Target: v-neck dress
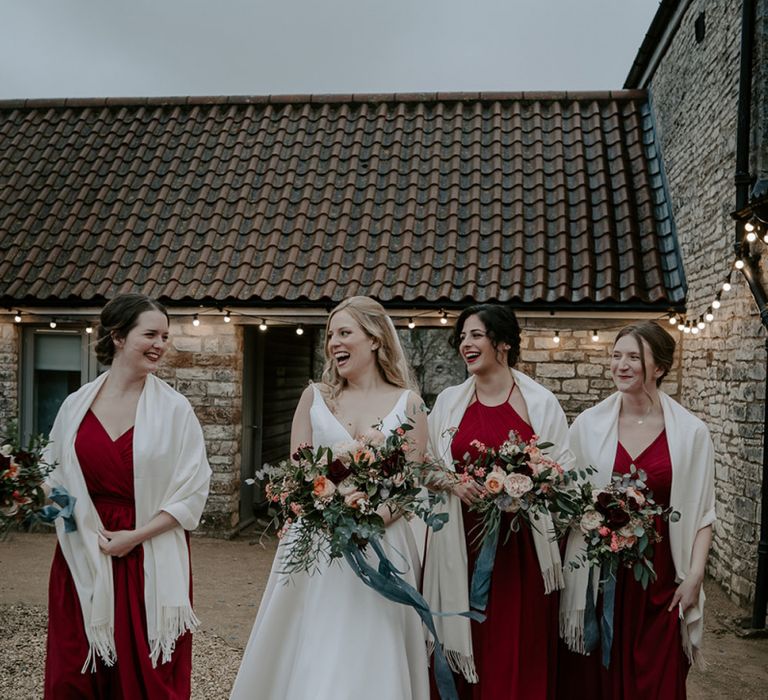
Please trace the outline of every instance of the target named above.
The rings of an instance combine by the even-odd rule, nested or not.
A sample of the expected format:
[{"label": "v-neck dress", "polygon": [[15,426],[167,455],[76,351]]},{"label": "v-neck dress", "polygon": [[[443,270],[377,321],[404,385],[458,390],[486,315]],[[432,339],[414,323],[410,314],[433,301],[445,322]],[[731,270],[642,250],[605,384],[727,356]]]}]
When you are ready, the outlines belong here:
[{"label": "v-neck dress", "polygon": [[[541,571],[530,528],[523,524],[506,539],[512,514],[504,514],[490,585],[485,622],[471,622],[473,652],[479,683],[471,684],[458,674],[453,674],[461,700],[546,700],[554,697],[557,659],[557,629],[558,597],[556,592],[546,596]],[[533,429],[508,402],[489,407],[476,399],[466,410],[451,444],[452,457],[457,461],[457,472],[462,472],[467,453],[472,463],[480,456],[472,442],[477,440],[490,447],[499,447],[514,430],[525,442],[533,436]],[[468,561],[469,585],[479,551],[476,540],[480,518],[462,502],[462,509]],[[436,689],[432,686],[432,699],[438,700]]]},{"label": "v-neck dress", "polygon": [[[343,559],[320,565],[318,572],[287,575],[281,572],[287,549],[290,545],[290,531],[278,547],[272,569],[231,695],[233,700],[321,700],[362,698],[366,700],[426,700],[429,696],[426,644],[420,618],[412,608],[391,602],[364,584]],[[416,544],[410,526],[401,518],[388,525],[382,540],[383,548],[394,565],[411,585],[417,586],[420,570]],[[352,437],[330,411],[317,387],[313,385],[314,397],[310,412],[313,446],[331,446],[351,441]],[[404,391],[394,408],[382,421],[381,431],[386,435],[396,429],[406,417],[408,392]],[[369,552],[367,556],[372,565],[377,565],[377,558]]]},{"label": "v-neck dress", "polygon": [[[83,625],[78,595],[65,558],[57,544],[49,581],[49,614],[45,679],[45,698],[51,700],[180,700],[190,697],[192,636],[188,633],[178,638],[171,662],[152,667],[147,636],[144,594],[143,547],[138,546],[125,556],[112,558],[114,597],[114,634],[117,662],[109,668],[98,659],[96,672],[80,673],[89,649]],[[111,531],[135,529],[135,511],[133,469],[133,427],[113,441],[90,409],[81,423],[75,442],[75,449],[90,497],[105,528]]]},{"label": "v-neck dress", "polygon": [[[598,652],[586,656],[565,651],[561,672],[562,686],[561,699],[587,697],[605,700],[684,700],[686,696],[686,681],[689,665],[682,646],[678,610],[667,610],[677,588],[675,568],[670,548],[668,522],[657,517],[656,528],[662,539],[654,548],[652,560],[657,577],[645,590],[635,579],[631,569],[622,568],[618,573],[614,614],[614,635],[609,669],[602,668]],[[666,434],[664,430],[634,460],[622,444],[618,443],[613,472],[628,473],[632,464],[646,472],[648,485],[657,503],[665,507],[669,505],[672,480],[672,465]]]}]

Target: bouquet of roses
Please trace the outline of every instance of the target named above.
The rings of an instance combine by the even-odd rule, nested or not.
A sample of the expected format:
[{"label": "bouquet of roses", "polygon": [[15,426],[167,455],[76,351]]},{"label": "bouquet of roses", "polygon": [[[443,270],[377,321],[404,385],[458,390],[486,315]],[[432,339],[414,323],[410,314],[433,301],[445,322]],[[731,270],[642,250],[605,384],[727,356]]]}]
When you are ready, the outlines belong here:
[{"label": "bouquet of roses", "polygon": [[601,586],[609,577],[613,578],[620,565],[632,569],[636,580],[645,588],[656,576],[652,562],[653,546],[662,539],[656,528],[656,517],[673,521],[679,520],[679,513],[670,508],[663,508],[654,501],[652,491],[647,488],[645,472],[636,468],[633,463],[628,474],[613,474],[610,484],[599,490],[587,483],[583,487],[584,502],[579,526],[586,539],[586,552],[579,561],[573,562],[571,566],[596,565],[604,572],[601,576]]},{"label": "bouquet of roses", "polygon": [[15,427],[11,425],[6,436],[0,439],[0,530],[5,535],[12,525],[20,523],[37,514],[44,505],[46,498],[42,485],[46,477],[52,470],[54,465],[48,464],[42,456],[48,440],[39,435],[31,438],[26,448],[21,447]]},{"label": "bouquet of roses", "polygon": [[516,432],[510,431],[509,436],[499,448],[491,448],[476,440],[472,444],[480,454],[475,461],[465,460],[465,472],[455,476],[460,480],[475,480],[484,488],[483,496],[470,508],[480,514],[482,523],[478,540],[483,543],[492,532],[500,528],[502,513],[511,513],[510,532],[519,529],[520,519],[535,528],[544,514],[550,515],[558,530],[564,530],[572,520],[580,514],[581,503],[580,490],[574,486],[576,475],[565,471],[561,465],[546,456],[545,452],[553,443],[541,442],[535,434],[528,442],[522,441]]},{"label": "bouquet of roses", "polygon": [[419,485],[421,466],[409,462],[407,434],[413,427],[404,422],[388,437],[375,428],[355,440],[327,447],[300,446],[290,460],[285,460],[276,465],[265,465],[256,478],[266,479],[265,492],[272,505],[279,537],[289,535],[291,544],[285,551],[284,572],[291,573],[316,570],[321,559],[341,558],[352,547],[361,550],[384,533],[384,514],[420,515],[428,524],[439,529],[447,515],[430,514],[430,504]]}]

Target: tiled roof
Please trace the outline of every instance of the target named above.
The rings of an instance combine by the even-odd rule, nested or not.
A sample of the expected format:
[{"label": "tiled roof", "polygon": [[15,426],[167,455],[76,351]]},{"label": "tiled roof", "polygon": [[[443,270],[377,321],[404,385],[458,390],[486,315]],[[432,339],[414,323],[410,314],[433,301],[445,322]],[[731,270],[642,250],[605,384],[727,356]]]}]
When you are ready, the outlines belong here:
[{"label": "tiled roof", "polygon": [[86,304],[134,289],[175,302],[218,302],[234,304],[329,303],[352,294],[369,294],[388,304],[451,304],[494,299],[542,307],[647,308],[683,303],[685,284],[646,93],[626,90],[618,93],[452,94],[5,101],[0,103],[0,303]]}]

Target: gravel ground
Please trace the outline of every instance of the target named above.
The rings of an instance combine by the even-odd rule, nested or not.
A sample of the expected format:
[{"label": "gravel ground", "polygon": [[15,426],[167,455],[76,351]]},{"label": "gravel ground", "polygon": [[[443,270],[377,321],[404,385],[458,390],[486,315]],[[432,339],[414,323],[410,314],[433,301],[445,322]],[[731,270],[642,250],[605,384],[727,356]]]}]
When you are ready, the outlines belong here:
[{"label": "gravel ground", "polygon": [[[0,666],[0,698],[7,700],[28,700],[42,697],[47,614],[45,606],[37,605],[14,604],[10,605],[0,605],[0,619],[4,620],[0,633],[0,647],[2,651],[2,662]],[[226,700],[237,671],[242,650],[229,644],[212,632],[203,630],[194,636],[193,651],[193,700]]]},{"label": "gravel ground", "polygon": [[[275,541],[243,538],[229,542],[204,538],[192,538],[192,558],[194,577],[195,609],[203,623],[193,642],[193,700],[227,699],[266,583],[274,552]],[[45,649],[47,578],[56,538],[44,533],[28,534],[16,533],[0,546],[0,700],[29,700],[41,697]],[[714,582],[708,580],[705,649],[708,665],[707,671],[691,670],[688,682],[688,700],[764,700],[768,695],[768,638],[746,639],[738,635],[736,621],[747,614],[732,604]]]}]

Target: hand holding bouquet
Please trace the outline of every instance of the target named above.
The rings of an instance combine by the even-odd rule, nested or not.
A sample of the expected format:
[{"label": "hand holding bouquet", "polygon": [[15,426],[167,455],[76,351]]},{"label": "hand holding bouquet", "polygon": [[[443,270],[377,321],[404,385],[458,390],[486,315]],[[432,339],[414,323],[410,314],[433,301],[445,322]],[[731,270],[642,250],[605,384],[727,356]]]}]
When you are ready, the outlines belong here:
[{"label": "hand holding bouquet", "polygon": [[579,526],[585,537],[586,552],[580,561],[572,562],[572,566],[596,565],[606,572],[601,578],[601,586],[608,576],[614,576],[620,565],[632,569],[636,580],[645,588],[656,576],[652,562],[653,546],[662,539],[656,528],[656,517],[673,521],[679,520],[679,514],[671,508],[663,508],[654,501],[652,492],[647,486],[645,472],[636,468],[633,463],[628,474],[613,474],[610,484],[600,489],[585,484],[583,491],[585,498]]},{"label": "hand holding bouquet", "polygon": [[387,437],[378,430],[372,429],[358,439],[328,447],[300,446],[290,460],[285,460],[274,466],[266,465],[257,477],[267,479],[265,489],[268,500],[276,507],[275,519],[280,527],[277,535],[282,537],[289,533],[291,545],[285,550],[284,571],[289,574],[316,569],[321,559],[342,557],[351,545],[362,551],[368,543],[382,535],[386,524],[392,517],[420,515],[432,526],[439,528],[447,515],[433,515],[419,485],[421,466],[409,462],[407,434],[413,427],[404,422]]},{"label": "hand holding bouquet", "polygon": [[545,452],[553,443],[541,442],[535,434],[527,443],[512,430],[499,448],[490,448],[476,440],[472,444],[480,456],[474,461],[465,460],[465,473],[455,475],[458,480],[474,480],[483,488],[483,496],[470,507],[481,515],[482,527],[477,539],[481,542],[485,541],[491,532],[500,527],[502,513],[511,513],[510,531],[519,529],[520,520],[535,528],[543,515],[551,516],[555,525],[563,530],[580,512],[580,493],[574,486],[574,477],[566,472],[561,465],[547,457]]}]

